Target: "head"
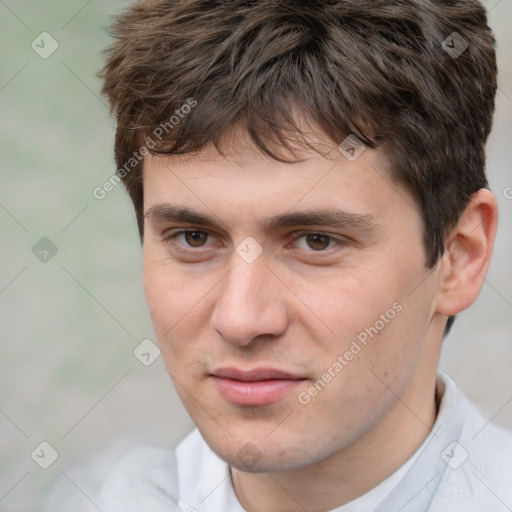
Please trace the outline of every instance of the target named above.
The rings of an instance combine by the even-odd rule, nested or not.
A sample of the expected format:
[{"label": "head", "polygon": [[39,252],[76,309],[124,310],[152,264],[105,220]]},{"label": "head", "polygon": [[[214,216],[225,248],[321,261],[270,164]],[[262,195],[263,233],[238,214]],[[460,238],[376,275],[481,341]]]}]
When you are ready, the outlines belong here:
[{"label": "head", "polygon": [[[103,89],[118,123],[114,150],[119,173],[133,201],[144,250],[144,285],[152,318],[167,367],[186,408],[212,448],[233,465],[256,471],[292,469],[317,462],[350,445],[385,419],[401,395],[420,401],[424,383],[434,381],[441,341],[455,314],[470,305],[477,295],[489,262],[496,221],[495,203],[485,177],[485,143],[491,128],[496,82],[494,42],[483,7],[476,1],[319,1],[304,4],[275,0],[245,1],[140,0],[118,17],[112,31],[116,40],[108,50]],[[274,369],[292,376],[294,381],[266,388],[263,403],[244,398],[244,390],[223,387],[233,368],[248,370]],[[243,456],[247,441],[257,455]]]}]

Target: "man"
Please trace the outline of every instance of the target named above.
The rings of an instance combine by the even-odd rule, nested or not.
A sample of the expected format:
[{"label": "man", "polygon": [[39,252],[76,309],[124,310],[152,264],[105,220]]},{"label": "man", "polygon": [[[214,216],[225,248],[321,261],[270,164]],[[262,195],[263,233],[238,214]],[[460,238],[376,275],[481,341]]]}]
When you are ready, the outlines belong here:
[{"label": "man", "polygon": [[291,512],[360,511],[512,511],[512,436],[487,422],[437,367],[443,339],[456,314],[474,303],[489,265],[497,223],[496,199],[486,186],[484,145],[491,128],[496,82],[495,43],[479,1],[325,0],[302,2],[279,0],[140,0],[118,17],[113,30],[116,40],[107,52],[103,89],[117,121],[115,149],[118,173],[133,201],[143,245],[145,293],[162,354],[173,383],[197,428],[174,452],[143,447],[124,458],[104,484],[97,503],[103,511]]}]

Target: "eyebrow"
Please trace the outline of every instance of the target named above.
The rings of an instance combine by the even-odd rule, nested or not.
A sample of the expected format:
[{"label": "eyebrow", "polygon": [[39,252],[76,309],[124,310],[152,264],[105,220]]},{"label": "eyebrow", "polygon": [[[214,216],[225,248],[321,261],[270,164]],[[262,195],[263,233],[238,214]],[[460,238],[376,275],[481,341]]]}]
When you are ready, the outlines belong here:
[{"label": "eyebrow", "polygon": [[[301,226],[312,226],[317,225],[329,227],[351,227],[363,230],[370,230],[378,226],[373,216],[334,209],[319,209],[294,212],[289,212],[264,219],[261,224],[265,230],[269,231],[285,227]],[[145,213],[145,218],[163,221],[190,224],[213,228],[218,228],[220,224],[226,224],[217,220],[215,216],[196,211],[183,206],[166,203],[158,203],[149,208]]]},{"label": "eyebrow", "polygon": [[[312,226],[316,225],[341,228],[348,227],[364,230],[372,230],[377,224],[374,217],[346,211],[328,208],[317,210],[308,210],[296,212],[288,212],[264,219],[261,224],[264,230],[269,231],[281,228],[295,226]],[[144,215],[148,219],[159,221],[172,222],[198,225],[213,228],[218,228],[220,224],[227,224],[217,221],[215,216],[196,211],[183,206],[166,203],[159,203],[150,207]]]}]

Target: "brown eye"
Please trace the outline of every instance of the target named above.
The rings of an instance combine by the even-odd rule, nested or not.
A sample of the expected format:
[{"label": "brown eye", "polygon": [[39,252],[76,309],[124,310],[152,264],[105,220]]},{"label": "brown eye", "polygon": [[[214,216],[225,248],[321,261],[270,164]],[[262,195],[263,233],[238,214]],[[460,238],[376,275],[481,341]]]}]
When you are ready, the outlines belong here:
[{"label": "brown eye", "polygon": [[191,247],[202,247],[206,242],[208,238],[208,234],[203,231],[189,231],[184,233],[184,237],[187,244]]},{"label": "brown eye", "polygon": [[324,250],[328,248],[331,242],[331,238],[328,236],[320,234],[312,234],[306,236],[306,240],[309,247],[315,251],[319,251]]}]

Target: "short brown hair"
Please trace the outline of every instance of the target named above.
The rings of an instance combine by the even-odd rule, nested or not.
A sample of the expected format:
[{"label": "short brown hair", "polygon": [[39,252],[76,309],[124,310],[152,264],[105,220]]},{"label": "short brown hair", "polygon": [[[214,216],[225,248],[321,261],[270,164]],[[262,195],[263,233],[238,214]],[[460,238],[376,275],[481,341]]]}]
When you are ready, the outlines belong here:
[{"label": "short brown hair", "polygon": [[[221,139],[233,125],[241,125],[260,149],[278,160],[287,161],[274,151],[276,145],[294,150],[288,143],[297,133],[304,145],[311,147],[291,113],[295,106],[337,145],[352,133],[369,147],[385,146],[393,178],[405,185],[415,198],[424,220],[424,239],[428,268],[432,268],[444,251],[444,238],[463,212],[472,193],[486,186],[484,146],[491,128],[496,86],[495,40],[489,27],[484,7],[477,0],[313,0],[305,3],[289,0],[139,0],[117,17],[112,29],[115,41],[106,52],[107,61],[100,75],[104,80],[102,93],[107,97],[117,122],[115,156],[119,173],[134,203],[141,238],[143,234],[142,162],[135,160],[130,170],[125,165],[146,144],[156,154],[174,154],[198,151],[211,141],[220,150]],[[191,98],[198,104],[157,142],[151,135]]]}]

